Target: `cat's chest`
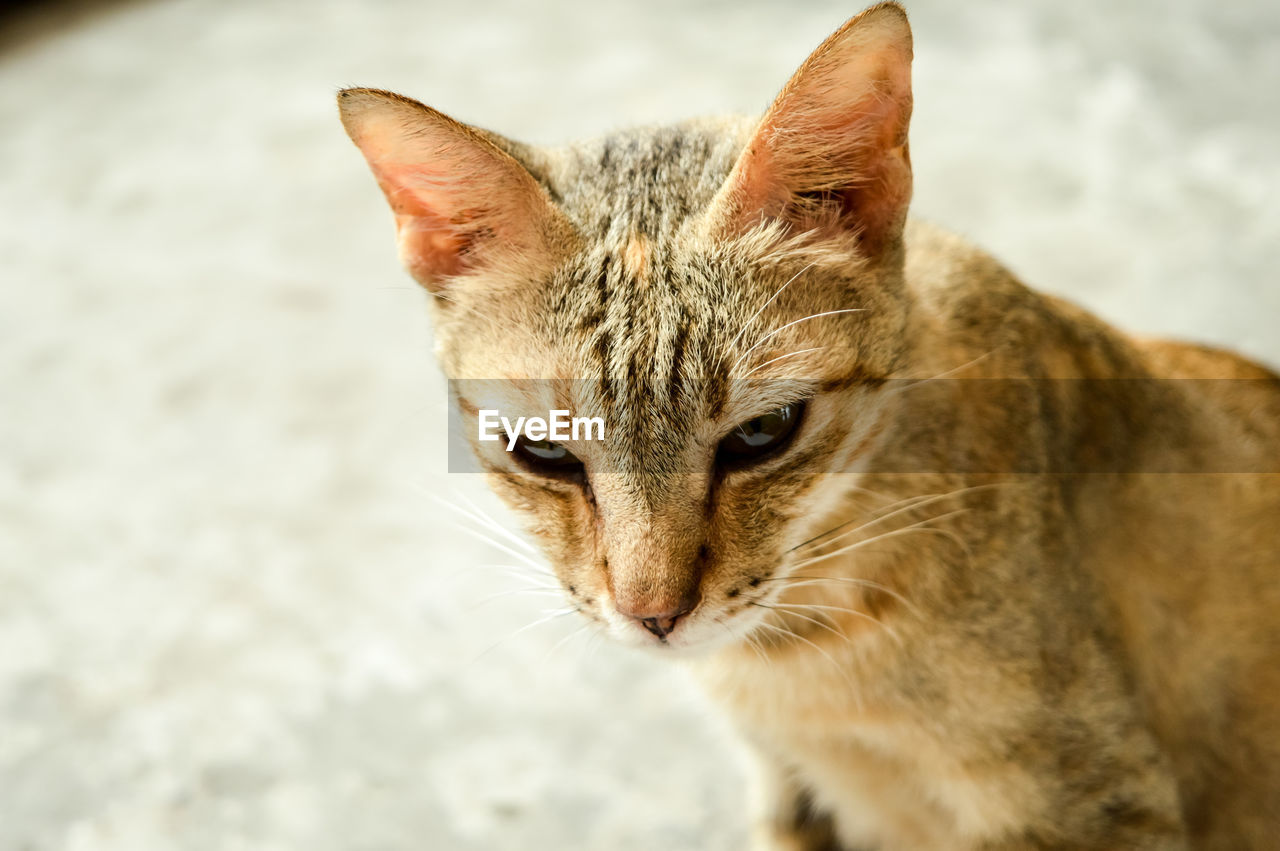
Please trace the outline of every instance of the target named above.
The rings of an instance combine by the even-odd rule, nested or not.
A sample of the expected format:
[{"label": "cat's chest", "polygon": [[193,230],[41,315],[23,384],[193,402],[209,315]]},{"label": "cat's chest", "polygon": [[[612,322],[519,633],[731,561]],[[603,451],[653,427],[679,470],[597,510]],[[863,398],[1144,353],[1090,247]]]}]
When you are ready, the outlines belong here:
[{"label": "cat's chest", "polygon": [[1009,778],[999,773],[983,778],[970,776],[952,738],[940,734],[921,707],[886,685],[892,677],[860,683],[866,665],[849,664],[838,670],[831,660],[813,654],[792,658],[785,664],[703,664],[694,671],[697,680],[753,746],[784,767],[859,841],[906,848],[951,849],[957,824],[980,831],[1006,818]]},{"label": "cat's chest", "polygon": [[855,660],[850,646],[806,648],[807,652],[769,654],[749,652],[728,654],[692,663],[690,670],[703,691],[745,732],[768,739],[820,741],[828,737],[879,736],[888,718],[883,688],[867,674],[865,659]]}]

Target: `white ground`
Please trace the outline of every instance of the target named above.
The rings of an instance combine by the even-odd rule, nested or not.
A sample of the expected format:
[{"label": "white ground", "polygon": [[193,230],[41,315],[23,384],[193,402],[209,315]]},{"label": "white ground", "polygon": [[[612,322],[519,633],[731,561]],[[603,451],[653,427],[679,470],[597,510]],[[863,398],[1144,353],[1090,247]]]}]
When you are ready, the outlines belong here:
[{"label": "white ground", "polygon": [[[742,788],[731,746],[685,682],[659,662],[567,636],[575,624],[539,626],[499,642],[555,601],[518,595],[481,601],[521,582],[489,566],[512,559],[462,533],[457,518],[430,497],[468,494],[496,512],[479,482],[443,473],[444,389],[430,357],[422,294],[396,268],[384,204],[334,116],[333,91],[351,83],[400,89],[465,119],[534,141],[553,141],[626,123],[761,107],[812,47],[857,5],[655,1],[629,8],[588,4],[172,0],[130,3],[11,22],[0,40],[0,780],[0,848],[11,849],[738,849],[743,839]],[[916,211],[979,239],[1035,284],[1067,295],[1132,328],[1225,343],[1280,362],[1280,204],[1280,5],[1270,2],[1136,4],[919,0],[910,4],[917,30]]]}]

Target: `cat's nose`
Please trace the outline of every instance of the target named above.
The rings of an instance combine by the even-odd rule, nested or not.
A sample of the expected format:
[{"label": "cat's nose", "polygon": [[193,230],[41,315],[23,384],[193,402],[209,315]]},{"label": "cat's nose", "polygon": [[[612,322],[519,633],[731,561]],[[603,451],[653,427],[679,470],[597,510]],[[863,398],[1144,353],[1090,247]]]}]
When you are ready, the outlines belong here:
[{"label": "cat's nose", "polygon": [[674,631],[678,620],[689,613],[695,607],[697,600],[695,596],[688,596],[673,604],[656,601],[647,601],[643,603],[616,601],[617,610],[622,614],[636,621],[654,636],[663,639]]},{"label": "cat's nose", "polygon": [[639,619],[642,626],[651,633],[659,638],[664,638],[674,630],[678,616],[663,618],[655,618],[655,617]]}]

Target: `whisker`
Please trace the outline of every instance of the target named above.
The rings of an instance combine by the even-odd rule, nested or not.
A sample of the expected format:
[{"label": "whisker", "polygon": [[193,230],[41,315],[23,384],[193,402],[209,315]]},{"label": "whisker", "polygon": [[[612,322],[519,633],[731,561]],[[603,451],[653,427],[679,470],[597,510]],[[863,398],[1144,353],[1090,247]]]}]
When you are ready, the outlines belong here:
[{"label": "whisker", "polygon": [[[824,545],[879,523],[890,518],[914,509],[921,508],[939,501],[975,491],[1003,486],[1004,483],[997,482],[966,487],[940,494],[927,494],[910,497],[885,507],[889,511],[878,515],[856,527],[822,544]],[[862,518],[856,518],[838,525],[795,546],[789,553],[811,544],[856,522]]]},{"label": "whisker", "polygon": [[560,591],[559,586],[544,581],[546,577],[542,573],[532,571],[525,565],[491,564],[477,564],[475,565],[463,565],[450,574],[450,580],[455,580],[464,575],[478,569],[499,571],[511,577],[525,582],[527,587]]},{"label": "whisker", "polygon": [[[509,546],[485,534],[481,531],[458,523],[457,528],[509,554],[540,572],[550,574],[550,572],[543,563],[537,561],[527,553],[514,550]],[[435,494],[427,494],[436,502],[482,525],[491,527],[509,538],[516,538],[515,542],[537,556],[537,551],[492,520],[485,520],[482,516],[478,516],[455,504],[441,498]]]},{"label": "whisker", "polygon": [[525,588],[510,589],[486,596],[475,605],[484,605],[499,599],[515,595],[551,596],[556,597],[562,596],[562,592],[557,589]]},{"label": "whisker", "polygon": [[773,667],[772,661],[759,644],[751,633],[740,636],[730,627],[725,617],[713,615],[712,622],[724,628],[729,635],[735,642],[740,639],[752,649],[760,660],[772,671]]},{"label": "whisker", "polygon": [[878,510],[887,512],[865,519],[861,516],[845,521],[818,534],[813,536],[790,548],[787,552],[794,552],[821,540],[848,527],[853,524],[861,522],[853,531],[857,531],[910,508],[930,495],[915,495],[881,506]]},{"label": "whisker", "polygon": [[813,261],[807,265],[794,275],[785,283],[748,319],[735,337],[727,347],[730,352],[748,328],[778,296],[805,272],[814,266],[817,261]]},{"label": "whisker", "polygon": [[896,497],[863,487],[854,485],[856,486],[849,486],[848,491],[863,494],[891,503],[895,502]]},{"label": "whisker", "polygon": [[958,546],[967,556],[971,557],[971,553],[961,539],[953,533],[946,530],[933,528],[922,524],[939,521],[960,514],[967,513],[968,509],[957,509],[957,510],[923,520],[905,527],[876,535],[833,551],[796,562],[795,568],[800,569],[825,560],[853,551],[870,544],[911,533],[934,533],[946,537]]},{"label": "whisker", "polygon": [[477,656],[471,660],[470,664],[474,664],[505,642],[529,630],[568,615],[574,614],[577,610],[571,606],[557,610],[551,610],[542,617],[511,632],[488,647]]},{"label": "whisker", "polygon": [[482,532],[463,525],[457,525],[457,529],[478,539],[522,562],[528,568],[539,574],[552,577],[552,573],[546,566],[535,561],[528,556],[490,537]]},{"label": "whisker", "polygon": [[766,334],[739,356],[727,372],[733,373],[743,360],[769,339],[791,327],[802,322],[821,317],[856,312],[865,312],[866,309],[858,308],[850,308],[822,312],[808,315],[792,321]]},{"label": "whisker", "polygon": [[789,616],[797,617],[829,631],[846,642],[851,642],[850,637],[837,629],[831,624],[821,621],[816,618],[792,610],[798,607],[793,604],[772,603],[768,604],[750,600],[749,605],[780,611]]},{"label": "whisker", "polygon": [[[774,603],[770,606],[781,610],[802,609],[811,609],[823,612],[828,611],[835,611],[847,613],[867,620],[884,629],[895,641],[901,647],[905,646],[903,641],[897,631],[881,620],[867,613],[857,609],[845,607],[816,604],[798,604]],[[848,641],[853,641],[846,633],[839,633]],[[804,617],[796,612],[788,611],[789,614]]]},{"label": "whisker", "polygon": [[791,352],[781,355],[754,367],[742,376],[744,379],[761,369],[779,361],[787,358],[821,350],[827,348],[826,346],[819,346]]},{"label": "whisker", "polygon": [[457,494],[458,498],[466,503],[477,518],[485,522],[487,526],[526,551],[536,557],[541,555],[537,548],[505,527],[495,519],[482,510],[476,503],[464,494]]},{"label": "whisker", "polygon": [[540,661],[539,666],[543,667],[550,658],[559,648],[563,646],[569,641],[579,636],[592,627],[591,621],[585,621],[575,630],[560,639],[548,649]]},{"label": "whisker", "polygon": [[814,642],[792,631],[766,621],[760,621],[758,626],[772,630],[790,638],[808,645],[824,657],[836,670],[842,677],[851,690],[857,693],[857,688],[845,670],[838,664],[834,658]]},{"label": "whisker", "polygon": [[590,661],[594,655],[598,652],[601,647],[606,646],[607,643],[605,639],[603,630],[592,630],[588,635],[586,649],[585,648],[586,658],[584,661]]},{"label": "whisker", "polygon": [[927,384],[947,377],[975,365],[995,353],[998,349],[992,349],[956,367],[944,371],[928,378],[914,379],[903,379],[908,383],[895,385],[890,392],[899,393],[913,388],[921,384]]},{"label": "whisker", "polygon": [[805,587],[831,583],[847,583],[869,588],[885,593],[900,602],[919,618],[922,614],[917,606],[905,596],[891,587],[871,580],[855,577],[835,576],[815,577],[790,575],[769,579],[765,582],[786,582],[785,589]]},{"label": "whisker", "polygon": [[753,634],[749,633],[744,636],[745,642],[765,664],[771,673],[774,669],[773,660],[769,656],[756,637]]}]

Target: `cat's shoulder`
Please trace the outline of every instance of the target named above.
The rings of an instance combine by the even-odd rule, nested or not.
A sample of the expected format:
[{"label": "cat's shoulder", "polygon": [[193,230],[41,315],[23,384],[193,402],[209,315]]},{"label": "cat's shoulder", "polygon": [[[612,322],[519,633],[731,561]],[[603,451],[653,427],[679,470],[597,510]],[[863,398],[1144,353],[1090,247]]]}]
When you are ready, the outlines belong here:
[{"label": "cat's shoulder", "polygon": [[1193,342],[1156,338],[1118,328],[1069,300],[1038,291],[1024,284],[993,256],[959,236],[926,222],[911,220],[905,232],[907,286],[933,340],[932,347],[951,352],[951,360],[959,363],[972,356],[999,350],[1012,357],[997,360],[1035,369],[1042,374],[1069,374],[1087,377],[1140,377],[1166,379],[1216,379],[1184,382],[1185,392],[1216,408],[1232,411],[1274,441],[1280,439],[1280,375],[1263,364],[1229,350]]},{"label": "cat's shoulder", "polygon": [[[1040,338],[1051,327],[1062,329],[1091,324],[1082,311],[1024,285],[1012,272],[989,253],[959,235],[923,220],[912,218],[908,222],[903,235],[905,255],[904,278],[917,318],[932,327],[934,333],[956,344],[967,342],[979,346],[1016,345],[1021,341]],[[1092,328],[1093,332],[1106,333],[1103,328]]]},{"label": "cat's shoulder", "polygon": [[914,295],[928,307],[945,312],[980,309],[984,303],[1002,303],[1007,305],[1010,301],[1034,301],[1036,294],[1020,283],[1010,271],[991,255],[963,237],[924,220],[910,218],[904,232],[906,281]]}]

